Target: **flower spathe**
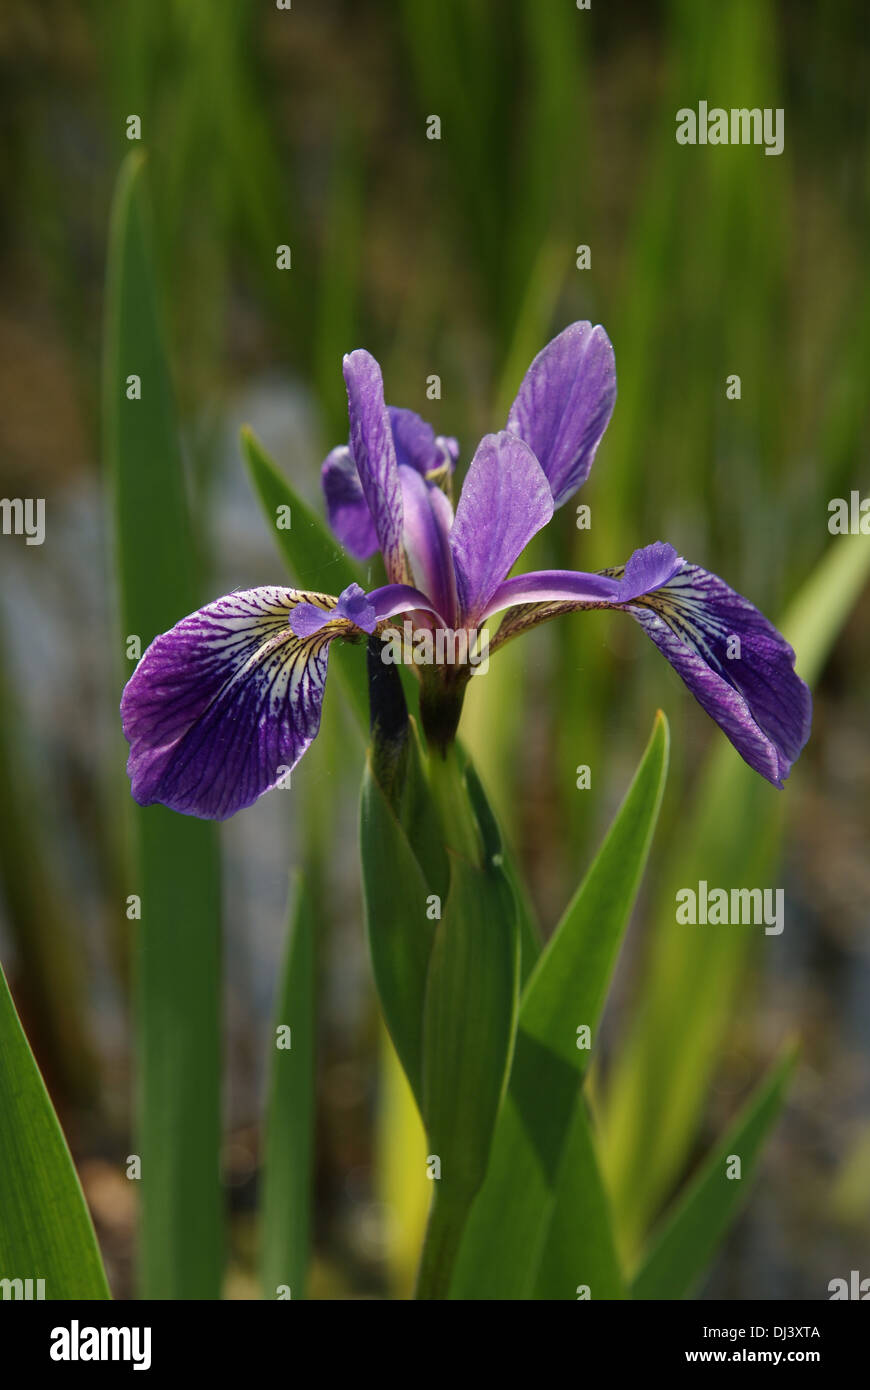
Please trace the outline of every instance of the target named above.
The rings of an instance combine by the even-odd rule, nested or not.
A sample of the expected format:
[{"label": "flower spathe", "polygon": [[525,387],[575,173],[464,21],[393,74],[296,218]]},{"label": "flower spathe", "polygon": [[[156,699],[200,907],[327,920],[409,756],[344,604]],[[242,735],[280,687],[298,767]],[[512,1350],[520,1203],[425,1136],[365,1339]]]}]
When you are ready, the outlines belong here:
[{"label": "flower spathe", "polygon": [[[473,631],[496,614],[505,613],[490,650],[539,623],[579,608],[618,608],[636,619],[748,764],[779,788],[810,734],[810,692],[794,671],[794,652],[758,609],[715,575],[682,559],[671,545],[657,542],[635,551],[623,567],[595,573],[555,570],[507,576],[528,543],[585,481],[615,404],[616,384],[612,346],[602,328],[579,322],[565,329],[532,361],[509,413],[506,430],[484,436],[473,455],[454,513],[450,488],[458,451],[456,441],[436,434],[417,414],[385,405],[381,368],[369,353],[359,349],[343,359],[350,418],[349,444],[332,450],[323,465],[322,479],[329,520],[340,542],[358,560],[382,552],[388,583],[368,593],[354,583],[338,596],[270,586],[227,595],[182,620],[150,645],[125,689],[121,705],[133,797],[142,804],[159,802],[187,814],[223,820],[277,784],[301,757],[318,732],[330,643],[385,632],[393,619],[406,614],[419,626]],[[426,673],[427,699],[450,690],[457,719],[467,670],[437,668]]]}]

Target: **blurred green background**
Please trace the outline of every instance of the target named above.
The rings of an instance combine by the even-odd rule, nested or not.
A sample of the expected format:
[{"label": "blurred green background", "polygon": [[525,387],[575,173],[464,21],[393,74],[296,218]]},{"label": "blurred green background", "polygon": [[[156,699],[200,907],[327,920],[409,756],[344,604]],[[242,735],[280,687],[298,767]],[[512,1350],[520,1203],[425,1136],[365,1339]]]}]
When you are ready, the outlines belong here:
[{"label": "blurred green background", "polygon": [[[0,945],[19,1008],[71,1141],[117,1295],[132,1295],[136,1187],[123,1176],[131,1137],[130,924],[125,917],[117,626],[100,439],[100,375],[108,214],[130,114],[140,116],[158,281],[205,597],[284,578],[280,558],[246,480],[237,433],[249,421],[297,490],[319,508],[319,462],[347,432],[341,353],[365,345],[382,361],[388,401],[414,408],[461,443],[466,464],[482,431],[500,427],[528,361],[557,330],[578,317],[604,323],[615,347],[620,397],[582,499],[592,507],[591,530],[578,531],[570,505],[533,545],[529,564],[597,569],[660,537],[721,575],[778,621],[837,541],[827,533],[829,499],[869,493],[870,169],[867,14],[858,0],[598,3],[584,13],[570,0],[297,0],[287,12],[264,0],[137,0],[84,4],[5,0],[0,21],[0,492],[46,499],[46,544],[1,538]],[[545,929],[552,926],[625,788],[659,704],[672,721],[672,768],[650,870],[609,1011],[594,1093],[629,1252],[788,1033],[801,1037],[803,1062],[754,1196],[702,1291],[709,1297],[825,1297],[828,1281],[870,1261],[870,1075],[868,602],[866,537],[792,620],[799,661],[820,667],[813,738],[783,796],[755,782],[634,625],[598,612],[548,626],[499,655],[487,680],[472,683],[463,733],[523,861]],[[407,1178],[422,1144],[379,1031],[361,932],[355,816],[363,746],[333,681],[322,738],[294,776],[291,797],[274,793],[221,831],[225,943],[223,1179],[229,1215],[225,1293],[253,1297],[265,1068],[290,866],[315,864],[319,999],[313,1293],[337,1297],[405,1292],[419,1228],[422,1191]],[[783,937],[695,941],[672,920],[674,887],[697,882],[786,888]],[[713,105],[785,108],[785,149],[677,146],[674,113],[703,99]],[[592,791],[576,790],[577,765],[591,765]],[[741,375],[741,400],[725,399],[728,374]],[[291,246],[292,270],[276,269],[277,246]],[[431,114],[441,117],[441,140],[425,138]],[[576,268],[577,246],[590,246],[591,268]]]}]

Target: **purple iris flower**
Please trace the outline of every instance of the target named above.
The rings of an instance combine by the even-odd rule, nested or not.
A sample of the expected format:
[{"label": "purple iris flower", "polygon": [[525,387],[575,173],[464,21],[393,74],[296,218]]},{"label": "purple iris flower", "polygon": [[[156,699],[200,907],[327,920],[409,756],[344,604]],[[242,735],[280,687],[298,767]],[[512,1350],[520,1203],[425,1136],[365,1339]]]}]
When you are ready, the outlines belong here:
[{"label": "purple iris flower", "polygon": [[[525,375],[503,431],[483,437],[472,459],[454,512],[450,492],[458,448],[412,412],[385,406],[381,370],[372,355],[360,349],[343,359],[350,418],[349,445],[332,450],[322,468],[329,521],[342,545],[359,560],[381,550],[388,583],[367,593],[354,583],[338,597],[273,586],[233,593],[185,618],[149,646],[124,692],[121,707],[133,796],[141,805],[159,802],[186,814],[223,820],[275,786],[301,757],[317,734],[331,641],[389,634],[392,620],[406,614],[417,630],[477,633],[495,615],[504,613],[489,652],[530,627],[576,608],[621,608],[639,623],[750,766],[779,788],[809,736],[812,698],[795,672],[793,649],[759,611],[715,575],[682,559],[671,545],[657,542],[635,551],[623,567],[595,573],[555,570],[507,576],[528,543],[585,481],[614,406],[616,385],[613,350],[604,330],[581,321],[566,328],[538,354]],[[453,737],[470,669],[450,662],[422,669],[421,713],[425,730],[435,744]]]}]

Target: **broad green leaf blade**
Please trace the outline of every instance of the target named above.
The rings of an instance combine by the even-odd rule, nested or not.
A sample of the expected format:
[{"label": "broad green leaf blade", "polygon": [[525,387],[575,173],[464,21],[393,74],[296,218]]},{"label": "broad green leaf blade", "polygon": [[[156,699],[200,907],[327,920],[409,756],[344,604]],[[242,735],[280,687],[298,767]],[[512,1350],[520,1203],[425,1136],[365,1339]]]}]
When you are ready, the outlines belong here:
[{"label": "broad green leaf blade", "polygon": [[395,809],[404,833],[422,871],[431,893],[436,893],[446,900],[450,878],[450,870],[437,808],[433,798],[427,768],[427,762],[416,721],[411,717],[408,722],[408,738],[403,770],[401,789]]},{"label": "broad green leaf blade", "polygon": [[261,1277],[265,1298],[275,1299],[281,1286],[289,1286],[291,1299],[304,1298],[310,1248],[310,1217],[314,1139],[314,1091],[316,1034],[315,925],[313,907],[305,882],[300,880],[291,894],[286,951],[270,1040],[271,1054],[268,1107],[266,1117],[263,1197],[261,1215]]},{"label": "broad green leaf blade", "polygon": [[[359,574],[324,523],[293,488],[268,455],[251,430],[245,427],[241,436],[243,452],[255,492],[261,504],[266,522],[275,539],[292,579],[299,587],[337,595],[351,583],[359,581]],[[363,729],[367,732],[369,712],[364,653],[353,646],[335,641],[330,654],[330,664],[339,669],[355,713]],[[279,518],[290,525],[278,525]]]},{"label": "broad green leaf blade", "polygon": [[[778,1117],[795,1061],[795,1049],[789,1049],[751,1096],[736,1121],[679,1198],[652,1242],[632,1285],[632,1296],[637,1299],[679,1299],[688,1295],[704,1273],[710,1259],[746,1197],[767,1135]],[[740,1157],[740,1178],[727,1175],[732,1156]]]},{"label": "broad green leaf blade", "polygon": [[514,892],[521,946],[521,988],[524,986],[541,952],[541,938],[539,926],[521,874],[514,857],[508,846],[504,833],[473,765],[466,759],[464,765],[464,774],[468,792],[481,833],[485,852],[489,859],[502,867]]},{"label": "broad green leaf blade", "polygon": [[[532,1049],[519,1027],[509,1089],[500,1113],[486,1182],[473,1206],[450,1289],[451,1299],[575,1299],[578,1285],[588,1286],[592,1299],[624,1299],[627,1295],[618,1258],[608,1196],[598,1162],[595,1137],[584,1096],[574,1075],[557,1071],[549,1058]],[[522,1114],[519,1104],[529,1106],[538,1067],[544,1065],[537,1082],[556,1099],[552,1126],[547,1133],[542,1113],[532,1119],[538,1134],[530,1134],[528,1114]],[[498,1214],[509,1231],[500,1230]]]},{"label": "broad green leaf blade", "polygon": [[588,1276],[574,1282],[606,1287],[613,1280],[615,1259],[609,1234],[597,1249],[586,1242],[589,1229],[609,1230],[600,1214],[591,1221],[586,1209],[568,1210],[558,1196],[565,1147],[584,1105],[581,1087],[590,1054],[577,1030],[588,1026],[592,1042],[627,921],[638,889],[658,813],[667,770],[668,734],[665,718],[658,713],[647,749],[624,801],[593,864],[540,959],[522,995],[515,1053],[508,1094],[499,1119],[489,1171],[470,1217],[450,1294],[459,1298],[532,1298],[537,1282],[559,1281],[561,1275],[542,1267],[543,1256],[551,1251],[555,1271],[564,1264],[551,1224],[558,1205],[564,1240],[572,1245]]},{"label": "broad green leaf blade", "polygon": [[0,1277],[13,1280],[44,1279],[46,1300],[108,1299],[110,1295],[91,1220],[67,1145],[41,1076],[20,1023],[3,972],[0,967]]},{"label": "broad green leaf blade", "polygon": [[435,921],[427,916],[429,887],[403,828],[375,778],[369,757],[363,779],[360,818],[360,840],[366,927],[374,977],[386,1025],[419,1105],[422,1092],[422,1019],[428,966],[435,934]]},{"label": "broad green leaf blade", "polygon": [[223,1252],[223,1200],[220,1179],[221,1115],[221,940],[220,856],[214,824],[178,816],[161,806],[134,809],[138,847],[138,869],[127,885],[143,902],[136,942],[137,1043],[139,1060],[138,1149],[143,1164],[140,1191],[139,1281],[142,1296],[163,1299],[217,1298],[221,1292]]},{"label": "broad green leaf blade", "polygon": [[513,890],[500,867],[491,863],[482,868],[451,852],[450,892],[436,934],[427,979],[423,1035],[423,1114],[430,1153],[439,1165],[416,1291],[417,1298],[440,1299],[448,1297],[453,1269],[473,1199],[484,1180],[511,1064],[517,1018],[520,960],[520,943]]},{"label": "broad green leaf blade", "polygon": [[435,936],[427,979],[423,1035],[423,1114],[429,1141],[440,1158],[444,1190],[455,1188],[474,1194],[485,1176],[497,1113],[504,1093],[512,1052],[518,1001],[519,942],[513,894],[503,873],[496,867],[479,868],[458,855],[451,856],[450,891]]},{"label": "broad green leaf blade", "polygon": [[581,1095],[574,1107],[574,1117],[564,1142],[553,1198],[544,1232],[533,1295],[534,1299],[557,1300],[580,1298],[618,1300],[628,1297],[616,1248],[609,1196],[600,1169],[591,1117]]},{"label": "broad green leaf blade", "polygon": [[[733,925],[720,931],[674,927],[675,890],[705,878],[711,885],[750,885],[770,883],[779,858],[784,820],[793,791],[789,783],[783,795],[770,788],[721,739],[713,751],[694,798],[683,817],[684,829],[659,872],[660,887],[646,961],[640,975],[644,985],[634,1006],[627,1036],[611,1071],[601,1116],[604,1162],[620,1226],[620,1246],[634,1258],[662,1201],[678,1179],[696,1134],[743,972],[760,944],[758,928]],[[799,672],[812,684],[819,674],[828,653],[870,573],[870,549],[861,537],[838,537],[799,592],[782,620],[782,630],[797,652]],[[653,1124],[658,1136],[652,1149],[647,1137]],[[792,777],[800,780],[800,763]]]},{"label": "broad green leaf blade", "polygon": [[[139,1086],[137,1143],[142,1164],[140,1222],[140,1291],[147,1299],[217,1298],[221,1287],[222,1201],[220,1182],[220,860],[216,826],[154,807],[136,808],[125,785],[122,795],[130,817],[134,853],[127,874],[128,911],[137,912],[136,970]],[[121,167],[111,218],[106,296],[106,336],[104,366],[104,448],[112,495],[122,655],[128,635],[138,636],[143,652],[153,638],[197,607],[200,594],[170,382],[163,350],[149,242],[141,155],[135,153]]]}]

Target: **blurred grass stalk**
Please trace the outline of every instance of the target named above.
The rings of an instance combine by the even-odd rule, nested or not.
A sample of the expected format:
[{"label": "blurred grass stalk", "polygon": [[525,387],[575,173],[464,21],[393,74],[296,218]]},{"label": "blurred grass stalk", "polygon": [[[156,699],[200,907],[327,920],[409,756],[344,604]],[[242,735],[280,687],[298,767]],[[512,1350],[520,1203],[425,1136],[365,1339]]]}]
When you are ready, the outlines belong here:
[{"label": "blurred grass stalk", "polygon": [[[216,1298],[220,1292],[223,1249],[221,1188],[219,1175],[221,1040],[220,902],[221,870],[217,826],[155,807],[135,807],[126,787],[117,789],[130,823],[132,841],[127,884],[127,916],[137,923],[135,956],[138,1087],[137,1147],[141,1162],[138,1268],[140,1296],[161,1299]],[[142,653],[154,637],[196,607],[200,597],[193,539],[169,375],[163,352],[143,185],[143,155],[129,154],[120,171],[111,216],[106,295],[104,378],[104,454],[113,504],[114,556],[118,603],[119,668],[125,665],[127,638],[138,637]]]},{"label": "blurred grass stalk", "polygon": [[[282,334],[288,356],[299,365],[310,364],[308,324],[316,277],[275,274],[276,245],[290,244],[294,261],[306,259],[306,228],[300,221],[294,181],[287,177],[286,159],[264,91],[260,42],[261,8],[249,2],[215,7],[209,0],[129,0],[123,5],[105,4],[100,19],[104,77],[120,156],[127,114],[140,115],[144,142],[161,153],[161,167],[154,179],[154,254],[165,279],[176,286],[175,302],[167,306],[173,341],[183,338],[186,348],[180,390],[199,389],[217,368],[223,338],[229,270],[233,253],[242,251],[246,270],[277,330]],[[166,82],[169,70],[184,74],[184,81]]]},{"label": "blurred grass stalk", "polygon": [[272,1028],[269,1093],[264,1138],[264,1173],[261,1224],[261,1279],[264,1298],[304,1298],[310,1255],[310,1241],[315,1108],[314,1101],[316,1029],[315,988],[315,920],[310,891],[300,876],[296,876],[290,887],[285,954]]}]

